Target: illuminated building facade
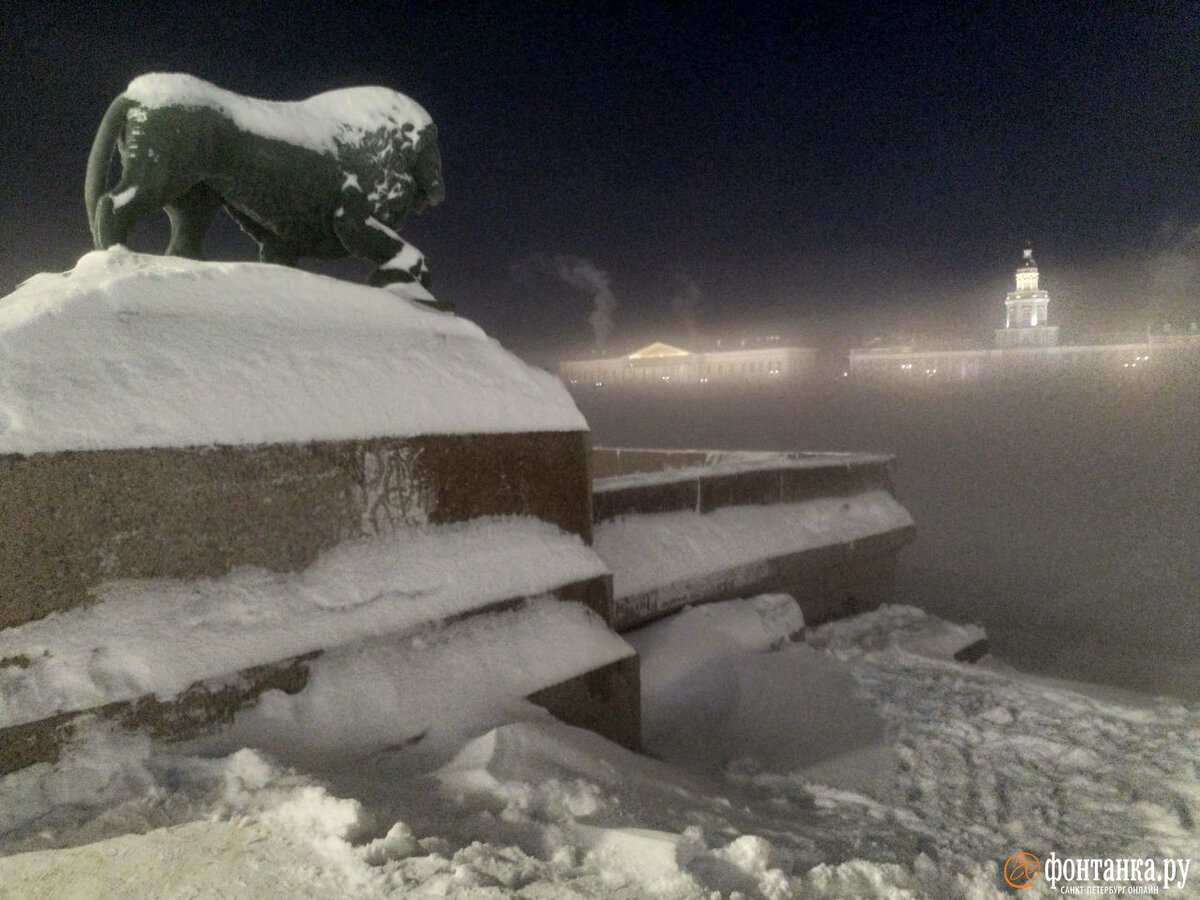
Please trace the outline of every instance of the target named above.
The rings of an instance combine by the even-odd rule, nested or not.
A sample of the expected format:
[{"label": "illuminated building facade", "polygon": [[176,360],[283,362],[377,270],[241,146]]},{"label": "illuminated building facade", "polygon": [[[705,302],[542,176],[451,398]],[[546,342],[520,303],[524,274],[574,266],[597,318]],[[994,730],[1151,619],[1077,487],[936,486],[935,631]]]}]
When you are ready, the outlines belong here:
[{"label": "illuminated building facade", "polygon": [[1024,249],[1022,264],[1015,273],[1015,290],[1007,293],[1005,302],[1006,314],[1005,328],[995,330],[995,343],[997,347],[1054,346],[1058,345],[1058,327],[1049,325],[1049,294],[1044,290],[1039,289],[1039,274],[1029,246]]},{"label": "illuminated building facade", "polygon": [[1147,334],[1143,341],[1135,338],[1109,343],[1081,345],[1060,345],[1058,327],[1049,324],[1050,295],[1039,286],[1039,272],[1030,247],[1026,247],[1015,277],[1015,289],[1005,295],[1005,326],[995,330],[994,347],[963,347],[918,348],[914,346],[868,347],[851,350],[846,376],[898,379],[971,379],[986,376],[1029,375],[1033,374],[1114,372],[1147,367],[1153,358],[1172,360],[1189,359],[1200,349],[1200,337],[1195,335],[1179,337]]},{"label": "illuminated building facade", "polygon": [[560,375],[568,385],[582,387],[663,387],[710,384],[793,382],[809,376],[815,370],[817,350],[784,346],[768,341],[766,346],[743,346],[735,349],[694,352],[661,342],[652,343],[625,356],[568,361],[560,363]]}]

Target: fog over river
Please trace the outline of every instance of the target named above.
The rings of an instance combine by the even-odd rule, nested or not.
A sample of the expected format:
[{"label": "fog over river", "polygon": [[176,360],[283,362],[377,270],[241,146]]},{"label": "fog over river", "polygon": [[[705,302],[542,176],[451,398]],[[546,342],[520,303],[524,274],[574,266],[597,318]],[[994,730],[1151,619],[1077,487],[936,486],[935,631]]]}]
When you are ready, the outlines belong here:
[{"label": "fog over river", "polygon": [[895,600],[948,618],[984,624],[998,656],[1028,671],[1198,699],[1200,695],[1200,460],[1200,373],[1179,370],[1142,372],[1101,380],[1046,379],[967,384],[923,382],[891,388],[836,379],[802,388],[697,390],[680,388],[642,394],[590,388],[575,395],[599,445],[718,449],[886,451],[897,456],[897,493],[918,524],[918,542],[901,552]]}]

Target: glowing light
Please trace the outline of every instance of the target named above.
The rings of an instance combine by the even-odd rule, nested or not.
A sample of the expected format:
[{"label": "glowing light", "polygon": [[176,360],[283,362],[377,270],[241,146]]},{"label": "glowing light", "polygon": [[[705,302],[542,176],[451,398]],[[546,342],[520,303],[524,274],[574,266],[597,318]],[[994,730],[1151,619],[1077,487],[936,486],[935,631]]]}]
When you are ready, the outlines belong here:
[{"label": "glowing light", "polygon": [[627,358],[631,360],[670,357],[680,357],[689,355],[688,351],[660,342],[655,342],[632,353]]}]

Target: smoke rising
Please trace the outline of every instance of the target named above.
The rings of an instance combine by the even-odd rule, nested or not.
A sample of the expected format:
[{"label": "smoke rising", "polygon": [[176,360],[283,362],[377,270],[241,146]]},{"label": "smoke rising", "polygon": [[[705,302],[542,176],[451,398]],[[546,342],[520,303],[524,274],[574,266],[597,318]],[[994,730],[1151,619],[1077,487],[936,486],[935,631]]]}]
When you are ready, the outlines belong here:
[{"label": "smoke rising", "polygon": [[556,255],[553,260],[555,274],[565,283],[574,288],[588,292],[592,297],[593,308],[588,318],[597,348],[604,347],[613,330],[613,314],[618,302],[612,291],[609,274],[584,258],[568,255]]},{"label": "smoke rising", "polygon": [[561,254],[550,257],[538,252],[510,265],[510,269],[515,275],[526,276],[534,273],[556,278],[567,286],[587,293],[592,301],[592,310],[588,317],[596,348],[601,348],[605,346],[614,329],[613,315],[618,303],[612,288],[609,274],[585,258],[567,254]]}]

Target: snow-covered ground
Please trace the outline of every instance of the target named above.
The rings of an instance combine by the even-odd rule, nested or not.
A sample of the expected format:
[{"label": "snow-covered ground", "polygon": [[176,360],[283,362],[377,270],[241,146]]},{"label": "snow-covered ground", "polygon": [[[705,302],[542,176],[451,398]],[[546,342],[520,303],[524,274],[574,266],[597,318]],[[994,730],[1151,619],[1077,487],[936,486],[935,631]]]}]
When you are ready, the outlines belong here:
[{"label": "snow-covered ground", "polygon": [[[8,631],[0,645],[0,712],[8,723],[153,691],[169,694],[191,679],[328,645],[313,632],[344,642],[315,661],[307,687],[293,696],[270,690],[226,730],[188,744],[157,744],[84,717],[62,757],[0,778],[0,898],[362,897],[992,897],[1007,896],[1001,866],[1017,850],[1048,858],[1200,858],[1200,707],[1025,676],[992,661],[972,667],[949,658],[980,631],[900,606],[808,631],[805,644],[788,641],[802,623],[792,600],[772,595],[690,610],[620,639],[582,607],[542,599],[502,613],[428,625],[383,619],[390,596],[423,603],[436,620],[476,604],[600,571],[592,550],[511,520],[440,532],[407,534],[409,545],[344,546],[296,577],[243,570],[201,583],[131,582],[103,585],[98,604]],[[381,292],[279,267],[149,258],[118,249],[86,255],[70,274],[36,276],[0,304],[0,453],[581,428],[587,425],[558,381],[513,359],[474,326]],[[1013,439],[1021,402],[997,418],[1004,444],[989,454],[996,427],[929,427],[945,410],[918,403],[912,448],[850,439],[829,443],[764,432],[762,410],[745,403],[704,422],[731,429],[730,441],[710,441],[663,416],[653,421],[677,445],[742,447],[748,438],[778,446],[899,450],[902,468],[922,459],[926,474],[903,499],[929,541],[918,559],[949,574],[941,584],[975,592],[971,621],[997,611],[976,596],[1000,597],[999,619],[1077,637],[1135,621],[1130,604],[1145,595],[1156,604],[1139,630],[1177,653],[1194,607],[1194,449],[1172,434],[1127,438],[1123,420],[1102,419],[1094,436],[1121,436],[1131,452],[1089,457],[1070,428],[1024,468],[1027,446]],[[551,682],[629,654],[631,645],[642,654],[645,756],[558,723],[522,698]],[[526,579],[508,586],[450,581],[463,546],[476,540],[503,559],[476,570]],[[1112,478],[1099,505],[1068,476],[1101,461]],[[1157,482],[1121,466],[1144,449]],[[817,422],[785,407],[772,422]],[[1050,399],[1074,412],[1075,396]],[[1072,590],[1043,589],[1060,576]]]},{"label": "snow-covered ground", "polygon": [[[693,609],[629,636],[643,655],[646,755],[637,755],[515,703],[499,725],[464,696],[443,711],[460,726],[421,742],[356,756],[294,752],[283,728],[270,755],[231,739],[190,746],[163,746],[95,726],[57,764],[36,766],[0,780],[1,897],[667,897],[1003,897],[1002,863],[1016,850],[1069,857],[1200,858],[1200,707],[1031,678],[994,663],[970,667],[944,658],[957,643],[978,635],[901,606],[809,630],[807,644],[789,643],[800,616],[787,598],[774,596]],[[385,675],[359,676],[355,689],[366,695],[391,690]],[[324,727],[354,729],[354,722],[331,714]],[[258,738],[269,736],[271,720],[260,716]],[[331,691],[322,702],[335,705],[345,696]],[[1028,894],[1050,896],[1043,881]]]}]

